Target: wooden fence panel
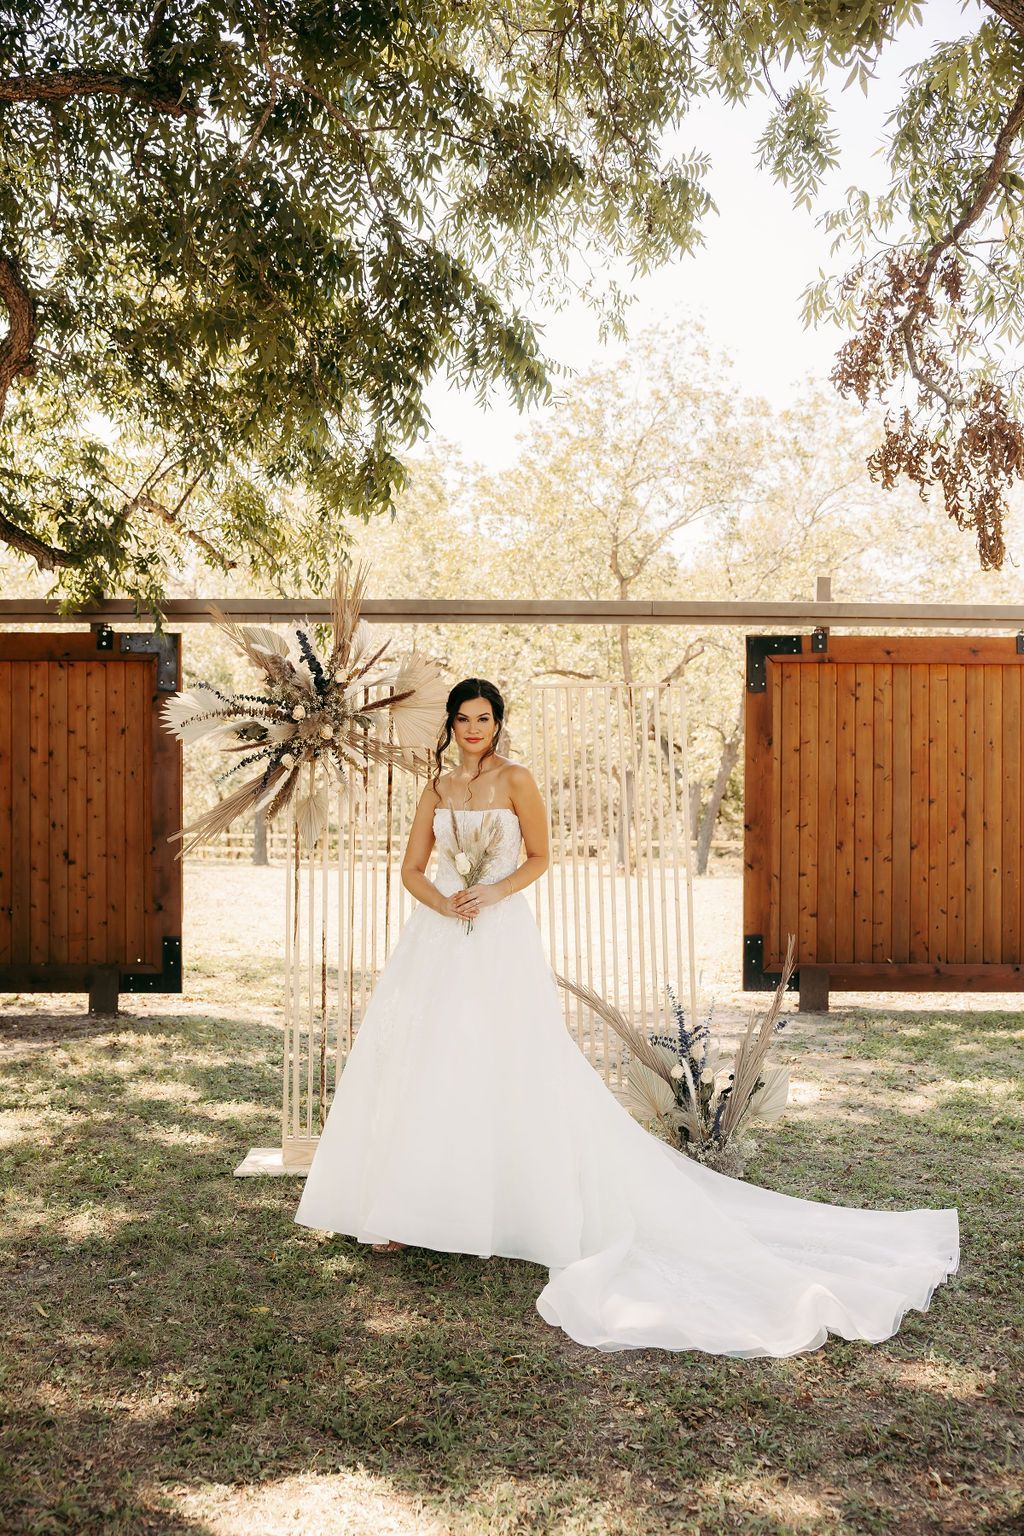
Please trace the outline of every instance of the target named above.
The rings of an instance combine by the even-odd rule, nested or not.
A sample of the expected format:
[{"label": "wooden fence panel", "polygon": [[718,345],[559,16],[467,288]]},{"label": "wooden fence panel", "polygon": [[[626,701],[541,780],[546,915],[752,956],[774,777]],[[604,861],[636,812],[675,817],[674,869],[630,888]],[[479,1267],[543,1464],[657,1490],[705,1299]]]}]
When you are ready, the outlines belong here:
[{"label": "wooden fence panel", "polygon": [[88,991],[95,1005],[115,1006],[118,991],[180,991],[181,867],[169,838],[182,820],[181,746],[158,722],[162,696],[181,685],[176,635],[117,635],[107,629],[87,634],[13,634],[0,636],[0,990]]},{"label": "wooden fence panel", "polygon": [[775,986],[790,933],[796,938],[797,984],[819,998],[831,989],[1024,989],[1024,657],[1014,638],[828,636],[824,631],[812,636],[748,636],[744,904],[744,986],[752,990]]}]

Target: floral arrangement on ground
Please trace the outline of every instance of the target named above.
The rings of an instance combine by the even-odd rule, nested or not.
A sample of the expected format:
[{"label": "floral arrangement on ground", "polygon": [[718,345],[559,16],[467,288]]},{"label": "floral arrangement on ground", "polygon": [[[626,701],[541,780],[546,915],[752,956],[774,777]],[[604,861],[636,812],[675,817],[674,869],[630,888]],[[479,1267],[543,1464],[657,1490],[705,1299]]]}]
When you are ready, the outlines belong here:
[{"label": "floral arrangement on ground", "polygon": [[787,1023],[780,1009],[794,966],[794,940],[791,934],[779,981],[767,1010],[753,1013],[729,1063],[725,1049],[713,1038],[711,1024],[713,1003],[702,1020],[688,1022],[671,986],[667,990],[677,1028],[676,1035],[650,1034],[629,1022],[620,1011],[587,986],[558,975],[559,984],[586,1003],[607,1022],[628,1048],[627,1089],[630,1108],[672,1145],[716,1171],[739,1178],[754,1147],[747,1133],[752,1123],[772,1124],[782,1116],[789,1098],[789,1069],[766,1062],[773,1041]]}]

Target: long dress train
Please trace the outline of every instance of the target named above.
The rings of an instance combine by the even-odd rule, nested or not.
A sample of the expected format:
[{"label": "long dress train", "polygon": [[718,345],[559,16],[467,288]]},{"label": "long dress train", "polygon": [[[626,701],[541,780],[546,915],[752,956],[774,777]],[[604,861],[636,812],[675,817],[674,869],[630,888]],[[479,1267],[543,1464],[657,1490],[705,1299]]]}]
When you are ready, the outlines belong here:
[{"label": "long dress train", "polygon": [[[789,1355],[817,1348],[830,1334],[878,1343],[894,1334],[908,1309],[927,1310],[935,1287],[959,1266],[957,1208],[888,1211],[827,1204],[778,1193],[704,1168],[644,1129],[607,1089],[565,1029],[558,989],[527,899],[519,893],[481,910],[469,935],[461,923],[419,904],[405,924],[378,981],[342,1071],[294,1220],[304,1225],[374,1241],[391,1239],[439,1250],[521,1258],[549,1267],[549,1279],[535,1301],[541,1316],[580,1343],[607,1351],[651,1346],[743,1357]],[[522,832],[514,810],[455,812],[463,818],[489,814],[501,818],[500,851],[489,877],[500,881],[517,866]],[[449,894],[460,887],[448,809],[435,815],[438,887]]]}]

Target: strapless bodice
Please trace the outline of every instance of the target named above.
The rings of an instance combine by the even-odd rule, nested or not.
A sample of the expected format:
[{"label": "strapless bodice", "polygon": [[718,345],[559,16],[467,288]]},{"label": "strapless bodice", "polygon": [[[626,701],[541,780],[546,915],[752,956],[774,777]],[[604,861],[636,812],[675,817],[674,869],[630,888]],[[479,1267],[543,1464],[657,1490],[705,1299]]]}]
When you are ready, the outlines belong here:
[{"label": "strapless bodice", "polygon": [[435,845],[438,857],[434,883],[443,894],[450,895],[463,888],[464,882],[454,866],[453,860],[458,851],[451,819],[455,815],[464,848],[472,858],[478,839],[491,849],[487,866],[479,878],[479,883],[494,883],[511,875],[518,866],[522,833],[517,813],[511,808],[483,809],[457,809],[453,812],[447,807],[436,807],[434,813]]}]

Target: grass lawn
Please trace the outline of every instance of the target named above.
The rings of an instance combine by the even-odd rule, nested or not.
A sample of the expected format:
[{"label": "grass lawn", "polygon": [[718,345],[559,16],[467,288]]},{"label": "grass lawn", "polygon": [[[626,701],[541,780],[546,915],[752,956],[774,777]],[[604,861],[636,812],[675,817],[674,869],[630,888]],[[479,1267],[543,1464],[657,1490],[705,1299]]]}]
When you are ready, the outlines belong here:
[{"label": "grass lawn", "polygon": [[962,1269],[884,1345],[829,1341],[821,1350],[782,1361],[743,1361],[649,1350],[606,1355],[583,1349],[541,1320],[533,1305],[547,1272],[532,1264],[413,1250],[377,1256],[356,1242],[295,1226],[296,1179],[235,1180],[231,1176],[248,1147],[276,1141],[280,1041],[275,950],[254,906],[239,940],[237,900],[222,882],[186,937],[187,991],[181,998],[129,998],[119,1020],[87,1020],[81,1000],[6,999],[0,1026],[4,1055],[0,1124],[4,1213],[0,1529],[49,1536],[180,1533],[248,1536],[543,1532],[568,1536],[749,1533],[1019,1533],[1024,1531],[1024,1231],[1024,1021],[979,999],[920,997],[792,1017],[775,1055],[792,1066],[794,1101],[781,1125],[762,1132],[749,1179],[810,1198],[890,1208],[958,1204],[963,1246]]}]

